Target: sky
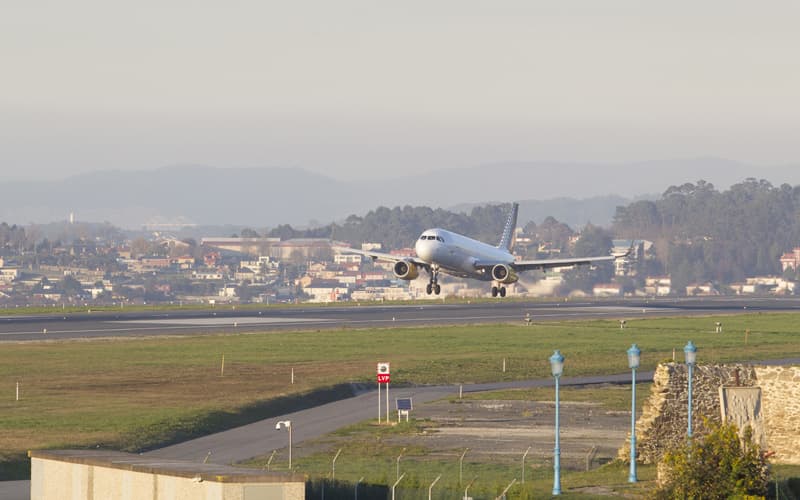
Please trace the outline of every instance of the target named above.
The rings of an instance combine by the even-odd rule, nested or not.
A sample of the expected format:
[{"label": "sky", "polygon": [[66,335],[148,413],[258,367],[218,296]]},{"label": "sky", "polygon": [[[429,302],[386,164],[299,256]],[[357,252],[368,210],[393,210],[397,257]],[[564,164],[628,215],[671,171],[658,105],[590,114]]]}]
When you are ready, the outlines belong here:
[{"label": "sky", "polygon": [[0,174],[7,179],[47,179],[100,170],[139,170],[179,164],[199,164],[223,167],[300,167],[343,179],[392,177],[506,161],[569,161],[599,163],[703,157],[718,157],[761,165],[796,163],[800,158],[800,29],[800,3],[789,1],[758,2],[734,0],[643,2],[639,0],[480,1],[458,0],[383,2],[372,0],[305,1],[105,0],[35,1],[7,0],[0,7]]}]

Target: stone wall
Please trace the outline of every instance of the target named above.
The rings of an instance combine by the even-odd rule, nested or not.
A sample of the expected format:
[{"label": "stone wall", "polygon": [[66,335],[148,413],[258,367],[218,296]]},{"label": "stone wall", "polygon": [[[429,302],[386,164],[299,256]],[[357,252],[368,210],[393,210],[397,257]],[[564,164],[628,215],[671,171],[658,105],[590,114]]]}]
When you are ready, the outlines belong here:
[{"label": "stone wall", "polygon": [[762,409],[768,450],[775,452],[774,461],[782,463],[800,464],[800,366],[756,366],[755,370],[758,382],[762,392]]},{"label": "stone wall", "polygon": [[[699,365],[694,368],[693,383],[693,436],[701,437],[708,432],[703,421],[721,422],[720,387],[761,387],[760,408],[756,408],[763,426],[766,449],[775,453],[774,460],[781,463],[800,464],[800,367],[736,365]],[[667,450],[681,444],[686,437],[688,410],[687,366],[681,363],[660,364],[656,369],[650,395],[637,422],[637,450],[639,461],[643,463],[657,463]],[[619,451],[619,458],[629,460],[629,446],[625,445]]]},{"label": "stone wall", "polygon": [[[681,444],[686,437],[688,418],[688,374],[687,365],[680,363],[660,364],[655,371],[651,394],[644,407],[642,415],[637,422],[637,450],[640,463],[657,463],[665,451]],[[756,374],[752,367],[741,365],[697,365],[694,370],[693,379],[693,436],[702,436],[707,432],[703,423],[705,418],[720,423],[721,417],[719,394],[719,386],[755,386]],[[629,448],[623,447],[619,454],[621,458],[628,459]]]}]

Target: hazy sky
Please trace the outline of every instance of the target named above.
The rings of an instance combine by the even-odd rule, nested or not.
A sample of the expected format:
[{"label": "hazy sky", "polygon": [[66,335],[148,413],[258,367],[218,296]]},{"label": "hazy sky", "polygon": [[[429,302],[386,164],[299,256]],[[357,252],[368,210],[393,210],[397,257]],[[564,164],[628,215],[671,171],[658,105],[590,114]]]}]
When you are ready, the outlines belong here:
[{"label": "hazy sky", "polygon": [[456,1],[220,1],[5,0],[0,8],[0,173],[7,178],[41,178],[108,169],[149,169],[172,164],[197,163],[218,166],[298,166],[344,178],[467,166],[496,161],[558,160],[599,162],[714,156],[761,164],[792,163],[800,160],[800,3],[793,1],[760,2],[727,0],[648,2],[638,0]]}]

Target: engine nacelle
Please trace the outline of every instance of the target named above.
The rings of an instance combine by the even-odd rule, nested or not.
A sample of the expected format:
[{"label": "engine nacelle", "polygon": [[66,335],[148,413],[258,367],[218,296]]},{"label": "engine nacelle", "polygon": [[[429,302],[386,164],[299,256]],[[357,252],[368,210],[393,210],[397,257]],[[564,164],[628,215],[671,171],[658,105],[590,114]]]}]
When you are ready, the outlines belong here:
[{"label": "engine nacelle", "polygon": [[407,280],[412,280],[416,279],[419,275],[419,269],[413,262],[405,261],[399,261],[394,264],[393,268],[393,272],[396,277],[400,279]]},{"label": "engine nacelle", "polygon": [[514,270],[510,266],[503,264],[497,264],[492,268],[491,273],[492,279],[502,284],[509,284],[514,283],[518,281],[518,276]]}]

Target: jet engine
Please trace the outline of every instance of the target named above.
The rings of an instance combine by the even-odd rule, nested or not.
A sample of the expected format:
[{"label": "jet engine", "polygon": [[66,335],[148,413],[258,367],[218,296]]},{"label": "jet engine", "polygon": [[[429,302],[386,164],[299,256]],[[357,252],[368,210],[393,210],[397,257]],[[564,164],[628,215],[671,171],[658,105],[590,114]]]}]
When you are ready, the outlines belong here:
[{"label": "jet engine", "polygon": [[413,262],[405,261],[399,261],[394,264],[393,269],[394,274],[397,278],[405,280],[412,280],[416,279],[419,275],[419,269]]},{"label": "jet engine", "polygon": [[497,264],[492,268],[491,273],[492,279],[500,283],[505,284],[509,284],[514,283],[518,280],[518,276],[514,270],[509,266],[505,264]]}]

